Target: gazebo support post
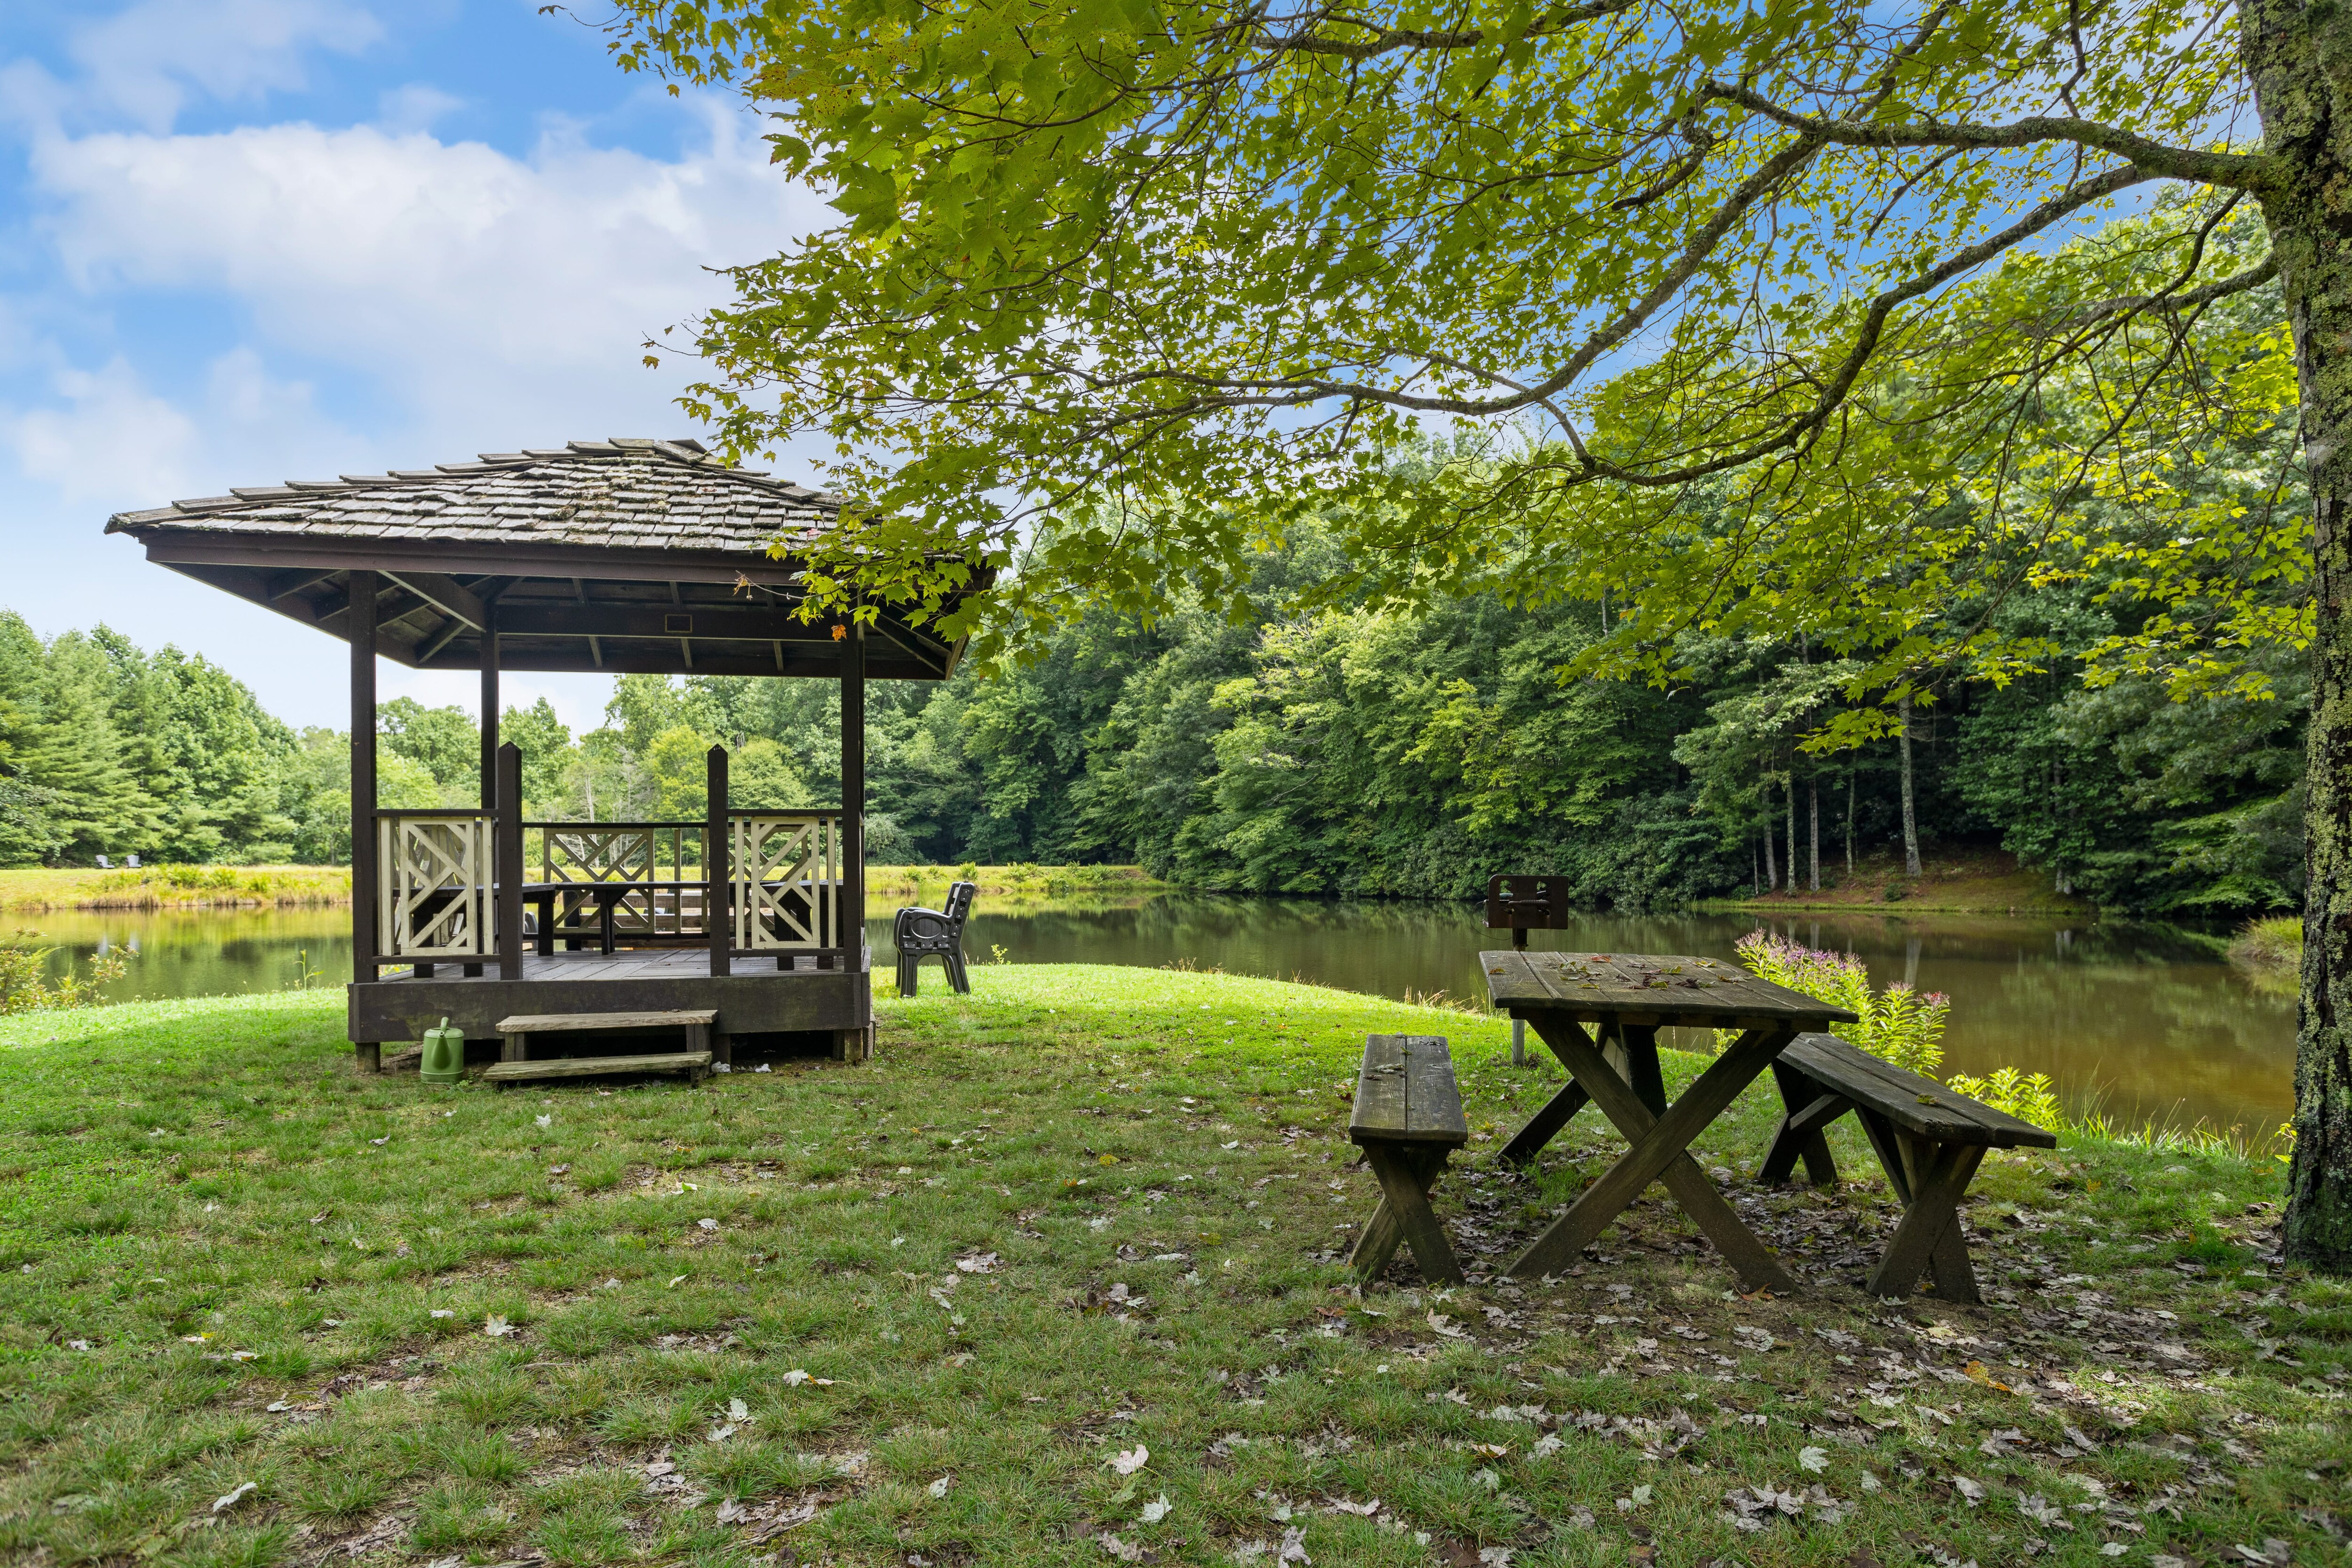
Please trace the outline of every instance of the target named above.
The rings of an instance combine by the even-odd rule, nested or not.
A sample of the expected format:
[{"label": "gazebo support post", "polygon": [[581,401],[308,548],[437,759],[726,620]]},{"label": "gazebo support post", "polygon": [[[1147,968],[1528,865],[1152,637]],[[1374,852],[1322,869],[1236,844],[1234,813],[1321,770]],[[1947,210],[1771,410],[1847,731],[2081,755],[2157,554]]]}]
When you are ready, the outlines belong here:
[{"label": "gazebo support post", "polygon": [[[864,866],[866,627],[853,619],[841,646],[842,889],[837,910],[835,945],[845,952],[844,962],[860,987],[869,984],[865,959],[865,883]],[[867,1026],[862,1022],[856,1029],[837,1031],[834,1053],[835,1060],[864,1060]]]},{"label": "gazebo support post", "polygon": [[495,754],[496,791],[493,825],[497,919],[496,940],[500,978],[510,982],[524,978],[523,915],[523,855],[520,750],[513,742],[499,746]]},{"label": "gazebo support post", "polygon": [[[350,650],[351,744],[352,883],[354,978],[362,984],[377,980],[381,936],[377,929],[376,734],[376,573],[356,569],[350,573],[346,629]],[[381,1072],[380,1045],[373,1042],[355,1043],[356,1067],[362,1072]]]},{"label": "gazebo support post", "polygon": [[719,978],[730,974],[733,932],[729,838],[729,756],[723,745],[713,744],[707,752],[707,810],[703,855],[706,883],[703,896],[710,974]]},{"label": "gazebo support post", "polygon": [[480,666],[479,778],[480,803],[484,809],[497,809],[496,756],[499,742],[499,719],[500,710],[499,637],[493,626],[482,628]]}]

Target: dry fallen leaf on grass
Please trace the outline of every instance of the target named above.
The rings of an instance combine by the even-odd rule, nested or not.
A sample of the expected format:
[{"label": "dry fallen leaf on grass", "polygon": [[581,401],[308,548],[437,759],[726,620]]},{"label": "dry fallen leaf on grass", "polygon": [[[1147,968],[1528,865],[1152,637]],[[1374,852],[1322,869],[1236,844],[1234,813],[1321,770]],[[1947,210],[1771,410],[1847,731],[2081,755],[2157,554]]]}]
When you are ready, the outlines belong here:
[{"label": "dry fallen leaf on grass", "polygon": [[505,1337],[512,1335],[520,1331],[503,1316],[492,1315],[488,1318],[483,1331],[487,1337]]},{"label": "dry fallen leaf on grass", "polygon": [[235,1506],[246,1497],[257,1489],[257,1483],[249,1480],[241,1483],[227,1493],[215,1500],[211,1507],[211,1512],[220,1513]]},{"label": "dry fallen leaf on grass", "polygon": [[1132,1450],[1121,1450],[1105,1463],[1121,1476],[1130,1476],[1145,1466],[1150,1458],[1149,1448],[1139,1443]]},{"label": "dry fallen leaf on grass", "polygon": [[947,1496],[951,1487],[953,1479],[951,1476],[941,1476],[930,1483],[927,1489],[928,1495],[934,1499],[942,1499]]},{"label": "dry fallen leaf on grass", "polygon": [[1113,1558],[1121,1562],[1140,1562],[1145,1555],[1141,1546],[1123,1542],[1116,1533],[1103,1532],[1097,1539],[1104,1550]]},{"label": "dry fallen leaf on grass", "polygon": [[1155,1524],[1162,1521],[1171,1510],[1172,1505],[1163,1491],[1154,1501],[1144,1506],[1139,1516],[1145,1524]]},{"label": "dry fallen leaf on grass", "polygon": [[1805,1447],[1799,1454],[1799,1463],[1807,1471],[1817,1474],[1824,1472],[1828,1468],[1829,1458],[1826,1450],[1819,1447]]}]

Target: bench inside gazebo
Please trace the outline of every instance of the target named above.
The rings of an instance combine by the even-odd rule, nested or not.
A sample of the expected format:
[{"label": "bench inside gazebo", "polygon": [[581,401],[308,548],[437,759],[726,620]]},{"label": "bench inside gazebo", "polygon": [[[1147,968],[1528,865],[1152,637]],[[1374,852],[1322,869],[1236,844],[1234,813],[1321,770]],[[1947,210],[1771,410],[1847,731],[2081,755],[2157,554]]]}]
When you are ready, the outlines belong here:
[{"label": "bench inside gazebo", "polygon": [[[502,1022],[574,1020],[712,1014],[702,1037],[720,1063],[736,1036],[823,1032],[844,1060],[870,1051],[871,1002],[863,888],[865,681],[946,679],[961,649],[885,606],[870,619],[801,618],[803,563],[791,550],[839,523],[836,499],[724,463],[693,440],[615,439],[509,454],[426,469],[267,487],[114,516],[107,526],[142,543],[149,560],[341,638],[349,647],[352,717],[353,976],[348,1029],[362,1069],[379,1070],[383,1043],[416,1041],[445,1016],[471,1041],[499,1040]],[[501,670],[761,676],[840,682],[842,804],[799,810],[730,809],[724,749],[709,753],[709,814],[699,822],[526,821],[516,749],[497,735]],[[377,804],[376,662],[380,655],[414,668],[479,672],[482,720],[479,805],[419,811]]]}]

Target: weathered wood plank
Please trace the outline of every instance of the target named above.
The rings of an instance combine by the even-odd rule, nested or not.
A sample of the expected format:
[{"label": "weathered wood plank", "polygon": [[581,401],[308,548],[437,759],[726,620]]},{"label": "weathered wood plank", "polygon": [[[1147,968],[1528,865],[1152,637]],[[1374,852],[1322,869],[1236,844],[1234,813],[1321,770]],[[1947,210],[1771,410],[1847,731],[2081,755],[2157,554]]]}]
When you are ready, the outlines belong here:
[{"label": "weathered wood plank", "polygon": [[1971,1143],[1999,1147],[2056,1147],[2054,1134],[1872,1056],[1847,1042],[1822,1033],[1801,1034],[1783,1053],[1781,1060],[1817,1083],[1874,1110],[1906,1132],[1937,1143]]},{"label": "weathered wood plank", "polygon": [[1480,954],[1491,996],[1496,1008],[1510,1011],[1560,1008],[1584,1018],[1612,1017],[1626,1025],[1672,1025],[1750,1028],[1775,1025],[1819,1027],[1822,1023],[1856,1021],[1852,1012],[1752,975],[1731,963],[1694,957],[1517,952],[1503,950]]},{"label": "weathered wood plank", "polygon": [[567,1031],[606,1030],[669,1026],[709,1026],[717,1018],[716,1009],[655,1012],[626,1012],[515,1016],[501,1019],[497,1027],[499,1033],[532,1034]]},{"label": "weathered wood plank", "polygon": [[1351,1142],[1425,1142],[1458,1147],[1467,1142],[1468,1132],[1447,1043],[1442,1037],[1370,1036],[1360,1069],[1349,1131]]},{"label": "weathered wood plank", "polygon": [[614,1074],[677,1071],[698,1072],[709,1067],[711,1058],[708,1050],[635,1056],[558,1058],[535,1061],[499,1062],[484,1070],[485,1079],[499,1081],[596,1076]]}]

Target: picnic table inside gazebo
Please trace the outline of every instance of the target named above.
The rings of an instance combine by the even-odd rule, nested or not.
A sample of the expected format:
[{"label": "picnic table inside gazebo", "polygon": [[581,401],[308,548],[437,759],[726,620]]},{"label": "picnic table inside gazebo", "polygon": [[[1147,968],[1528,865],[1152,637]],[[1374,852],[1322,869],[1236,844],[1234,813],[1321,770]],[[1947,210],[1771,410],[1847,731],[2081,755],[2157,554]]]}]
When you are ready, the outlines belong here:
[{"label": "picnic table inside gazebo", "polygon": [[[1499,1156],[1507,1163],[1527,1165],[1585,1104],[1596,1104],[1630,1146],[1507,1270],[1523,1279],[1561,1272],[1654,1181],[1659,1181],[1749,1287],[1791,1292],[1795,1285],[1769,1247],[1743,1223],[1687,1152],[1693,1142],[1801,1034],[1855,1020],[1856,1015],[1718,961],[1694,957],[1505,950],[1480,954],[1495,1008],[1526,1022],[1569,1071],[1571,1079],[1518,1131]],[[1669,1026],[1740,1031],[1676,1100],[1666,1101],[1657,1047],[1657,1030]]]}]

